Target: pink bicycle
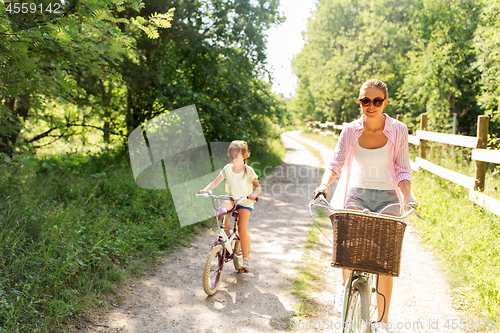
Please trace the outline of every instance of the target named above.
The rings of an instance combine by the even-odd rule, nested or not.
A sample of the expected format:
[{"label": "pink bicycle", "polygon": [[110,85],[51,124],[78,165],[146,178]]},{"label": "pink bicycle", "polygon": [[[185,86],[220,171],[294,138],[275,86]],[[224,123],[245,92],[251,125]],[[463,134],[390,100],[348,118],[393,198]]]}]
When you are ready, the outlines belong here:
[{"label": "pink bicycle", "polygon": [[[228,262],[232,260],[235,270],[238,271],[240,267],[239,262],[241,255],[240,240],[238,234],[238,212],[236,208],[238,202],[243,199],[247,199],[247,197],[242,197],[235,199],[228,196],[214,196],[211,191],[207,191],[206,193],[200,194],[196,196],[211,197],[213,206],[217,213],[216,218],[219,229],[219,233],[210,250],[207,256],[203,272],[203,287],[208,296],[215,294],[219,287],[222,277],[224,263]],[[231,214],[234,218],[234,227],[228,236],[224,229],[224,215]],[[234,208],[229,211],[224,207],[220,207],[220,200],[232,200],[234,203]],[[219,203],[218,208],[216,204],[216,199]],[[257,196],[254,201],[259,201]]]}]

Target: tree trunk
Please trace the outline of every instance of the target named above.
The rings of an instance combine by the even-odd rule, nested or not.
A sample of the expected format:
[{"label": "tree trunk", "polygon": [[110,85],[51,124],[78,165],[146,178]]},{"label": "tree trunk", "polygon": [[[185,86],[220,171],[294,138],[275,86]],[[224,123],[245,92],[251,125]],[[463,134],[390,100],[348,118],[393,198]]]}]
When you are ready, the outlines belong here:
[{"label": "tree trunk", "polygon": [[28,117],[30,106],[30,94],[23,94],[17,98],[5,97],[5,107],[4,109],[7,113],[6,115],[2,115],[2,121],[0,127],[0,152],[7,154],[11,159],[14,154],[14,146],[19,138],[22,127],[21,118],[25,121]]}]

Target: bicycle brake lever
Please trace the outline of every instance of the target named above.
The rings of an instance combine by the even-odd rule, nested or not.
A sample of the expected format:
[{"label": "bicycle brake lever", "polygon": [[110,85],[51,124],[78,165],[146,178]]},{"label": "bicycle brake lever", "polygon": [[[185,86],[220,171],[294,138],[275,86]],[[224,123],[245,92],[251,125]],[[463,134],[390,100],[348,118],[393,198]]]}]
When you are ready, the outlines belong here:
[{"label": "bicycle brake lever", "polygon": [[409,202],[408,205],[412,207],[414,209],[415,213],[415,214],[418,218],[423,220],[423,216],[422,215],[418,213],[417,209],[419,206],[419,204],[417,202],[413,201],[411,202]]}]

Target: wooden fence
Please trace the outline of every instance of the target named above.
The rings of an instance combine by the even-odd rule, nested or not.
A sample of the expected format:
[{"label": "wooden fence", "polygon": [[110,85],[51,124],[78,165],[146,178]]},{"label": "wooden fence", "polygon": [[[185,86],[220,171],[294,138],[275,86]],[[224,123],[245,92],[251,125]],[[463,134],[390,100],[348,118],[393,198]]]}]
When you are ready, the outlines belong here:
[{"label": "wooden fence", "polygon": [[[427,115],[422,113],[421,117],[420,130],[416,130],[416,135],[409,135],[409,143],[414,145],[419,146],[419,156],[413,161],[409,161],[413,170],[417,171],[421,168],[469,189],[469,199],[480,206],[497,215],[500,216],[500,201],[484,194],[486,169],[487,163],[493,163],[500,164],[500,150],[487,150],[487,140],[489,116],[478,116],[477,135],[473,137],[460,135],[431,132],[427,131]],[[472,159],[475,164],[475,174],[473,178],[437,165],[425,159],[428,140],[429,141],[458,146],[472,148]],[[337,119],[333,122],[310,121],[308,124],[311,131],[318,132],[323,135],[331,135],[336,138],[345,125],[346,118],[341,126],[337,124]],[[401,119],[400,114],[397,120]]]},{"label": "wooden fence", "polygon": [[317,132],[323,135],[331,135],[335,138],[338,139],[340,133],[344,127],[347,123],[347,118],[348,117],[344,116],[344,121],[342,124],[338,124],[338,119],[336,116],[333,122],[328,122],[322,123],[322,118],[319,122],[318,120],[308,122],[308,128],[313,132]]}]

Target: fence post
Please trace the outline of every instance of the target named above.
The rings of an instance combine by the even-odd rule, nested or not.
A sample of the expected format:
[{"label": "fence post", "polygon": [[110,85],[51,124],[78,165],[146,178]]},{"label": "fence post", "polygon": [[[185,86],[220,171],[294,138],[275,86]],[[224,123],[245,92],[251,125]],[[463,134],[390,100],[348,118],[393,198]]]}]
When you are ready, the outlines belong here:
[{"label": "fence post", "polygon": [[[478,118],[477,136],[479,139],[477,148],[486,149],[487,147],[487,141],[489,122],[489,116],[480,115]],[[485,185],[486,162],[479,161],[475,161],[475,179],[474,190],[479,191],[484,191]]]},{"label": "fence post", "polygon": [[[457,131],[457,113],[453,113],[453,134],[455,135]],[[451,145],[451,149],[452,157],[453,161],[455,161],[455,146],[453,145]]]},{"label": "fence post", "polygon": [[[427,141],[425,140],[420,140],[420,158],[425,159],[426,157],[426,149]],[[426,131],[427,129],[427,114],[423,113],[421,115],[420,130],[422,130]]]},{"label": "fence post", "polygon": [[398,121],[402,121],[402,117],[401,114],[397,114],[396,118]]},{"label": "fence post", "polygon": [[457,117],[457,113],[453,113],[453,134],[456,134]]}]

